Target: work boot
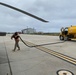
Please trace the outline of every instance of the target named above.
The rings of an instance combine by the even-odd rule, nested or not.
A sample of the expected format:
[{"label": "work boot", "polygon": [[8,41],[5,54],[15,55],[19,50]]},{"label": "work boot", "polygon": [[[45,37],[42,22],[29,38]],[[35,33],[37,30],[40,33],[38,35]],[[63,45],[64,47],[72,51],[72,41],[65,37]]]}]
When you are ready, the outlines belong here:
[{"label": "work boot", "polygon": [[20,48],[17,49],[20,50]]},{"label": "work boot", "polygon": [[14,51],[16,50],[11,50]]}]

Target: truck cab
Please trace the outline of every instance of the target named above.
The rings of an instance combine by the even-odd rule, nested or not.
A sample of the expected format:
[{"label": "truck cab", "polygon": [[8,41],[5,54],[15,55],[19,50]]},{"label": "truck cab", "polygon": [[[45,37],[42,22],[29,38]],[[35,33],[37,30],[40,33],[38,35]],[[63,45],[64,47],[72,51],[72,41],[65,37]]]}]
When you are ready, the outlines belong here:
[{"label": "truck cab", "polygon": [[71,26],[69,27],[64,27],[66,28],[62,27],[61,30],[59,37],[60,40],[67,40],[76,39],[76,26]]}]

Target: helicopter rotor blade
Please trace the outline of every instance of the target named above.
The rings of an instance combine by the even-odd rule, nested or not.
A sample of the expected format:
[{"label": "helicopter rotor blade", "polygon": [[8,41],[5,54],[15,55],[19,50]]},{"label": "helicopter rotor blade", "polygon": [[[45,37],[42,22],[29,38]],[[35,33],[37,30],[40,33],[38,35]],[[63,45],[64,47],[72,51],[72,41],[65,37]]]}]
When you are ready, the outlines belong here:
[{"label": "helicopter rotor blade", "polygon": [[0,2],[0,5],[2,5],[10,8],[20,12],[27,15],[32,17],[43,22],[49,22],[41,18],[31,14],[25,11],[20,9],[7,4]]}]

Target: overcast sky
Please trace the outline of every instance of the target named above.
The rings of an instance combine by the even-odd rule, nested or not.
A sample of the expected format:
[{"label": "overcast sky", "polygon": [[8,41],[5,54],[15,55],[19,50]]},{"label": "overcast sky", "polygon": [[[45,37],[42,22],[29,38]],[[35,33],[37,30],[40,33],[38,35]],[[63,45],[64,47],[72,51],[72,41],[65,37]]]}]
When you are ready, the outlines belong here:
[{"label": "overcast sky", "polygon": [[29,28],[34,28],[37,30],[35,31],[48,32],[60,32],[60,28],[63,27],[67,27],[72,25],[76,25],[76,0],[0,0],[0,2],[2,2],[13,6],[21,9],[30,13],[46,20],[50,22],[46,23],[45,23],[31,17],[26,15],[14,10],[1,5],[0,6],[0,31],[12,32],[19,31],[28,27]]}]

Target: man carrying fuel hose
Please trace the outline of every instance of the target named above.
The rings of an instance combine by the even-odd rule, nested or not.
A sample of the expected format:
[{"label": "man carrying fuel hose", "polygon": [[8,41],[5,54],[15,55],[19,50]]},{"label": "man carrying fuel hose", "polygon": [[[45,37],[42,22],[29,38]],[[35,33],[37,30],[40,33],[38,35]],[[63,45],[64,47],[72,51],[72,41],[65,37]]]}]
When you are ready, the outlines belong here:
[{"label": "man carrying fuel hose", "polygon": [[20,37],[18,34],[18,32],[15,32],[11,37],[12,40],[14,37],[15,43],[13,51],[17,50],[16,49],[17,47],[19,51],[20,49],[19,43]]}]

